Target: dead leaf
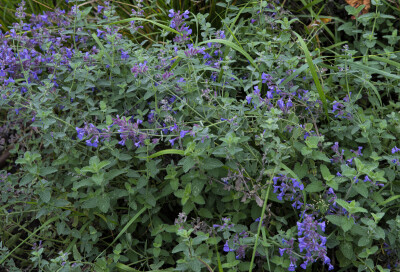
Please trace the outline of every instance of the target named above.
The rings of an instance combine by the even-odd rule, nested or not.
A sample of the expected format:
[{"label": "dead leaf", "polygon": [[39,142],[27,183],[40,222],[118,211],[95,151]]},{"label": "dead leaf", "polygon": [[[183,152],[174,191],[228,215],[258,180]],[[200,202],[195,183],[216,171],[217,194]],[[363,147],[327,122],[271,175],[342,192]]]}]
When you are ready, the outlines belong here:
[{"label": "dead leaf", "polygon": [[307,27],[309,29],[311,29],[318,26],[322,23],[326,24],[332,21],[332,19],[330,18],[320,18],[322,19],[312,21]]},{"label": "dead leaf", "polygon": [[352,6],[356,8],[360,6],[361,5],[365,5],[365,6],[361,12],[363,14],[369,13],[368,12],[370,8],[370,0],[346,0],[347,3]]},{"label": "dead leaf", "polygon": [[[312,21],[307,27],[310,31],[313,31],[322,23],[326,24],[332,21],[332,19],[330,18],[320,18],[322,19]],[[320,47],[320,43],[319,38],[317,33],[315,36],[315,37],[318,44],[318,47]]]},{"label": "dead leaf", "polygon": [[257,195],[255,195],[255,199],[258,206],[261,207],[263,206],[264,201]]}]

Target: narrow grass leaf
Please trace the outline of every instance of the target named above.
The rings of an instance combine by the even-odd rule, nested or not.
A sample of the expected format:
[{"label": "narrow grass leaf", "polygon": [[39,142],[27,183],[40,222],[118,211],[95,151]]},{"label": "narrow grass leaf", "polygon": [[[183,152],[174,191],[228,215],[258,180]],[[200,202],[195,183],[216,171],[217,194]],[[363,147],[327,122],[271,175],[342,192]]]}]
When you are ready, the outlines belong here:
[{"label": "narrow grass leaf", "polygon": [[39,231],[44,228],[48,225],[52,223],[58,219],[59,219],[59,216],[54,216],[56,217],[53,217],[47,221],[34,231],[25,239],[18,245],[11,250],[1,261],[0,259],[0,265],[3,264],[6,259],[16,250],[24,244],[33,236]]},{"label": "narrow grass leaf", "polygon": [[131,224],[135,222],[140,215],[145,211],[147,210],[147,207],[143,207],[140,211],[135,214],[135,216],[133,216],[125,226],[119,233],[115,239],[98,255],[95,259],[96,260],[102,255],[106,252],[106,250],[116,242],[127,230],[131,225]]},{"label": "narrow grass leaf", "polygon": [[392,65],[400,69],[400,63],[397,62],[386,58],[376,56],[372,55],[370,55],[369,58],[382,62],[384,62],[388,64]]},{"label": "narrow grass leaf", "polygon": [[219,43],[224,44],[228,46],[237,51],[247,58],[253,67],[260,71],[253,58],[246,52],[240,47],[232,42],[227,40],[219,39],[212,39],[204,41],[200,43],[199,42],[199,46],[204,44],[211,43]]},{"label": "narrow grass leaf", "polygon": [[95,33],[92,33],[92,36],[93,38],[104,53],[107,57],[110,62],[111,63],[112,63],[112,59],[107,50],[106,50],[101,42]]},{"label": "narrow grass leaf", "polygon": [[[292,80],[306,70],[307,70],[308,66],[308,64],[304,64],[299,68],[294,71],[296,72],[291,73],[286,79],[279,84],[280,85],[284,85],[291,81]],[[319,59],[315,59],[317,60],[313,60],[314,65],[315,64],[317,64],[323,61]]]},{"label": "narrow grass leaf", "polygon": [[400,198],[400,195],[394,195],[396,196],[392,196],[385,200],[377,204],[380,206],[386,205],[386,204],[399,198]]},{"label": "narrow grass leaf", "polygon": [[184,150],[172,149],[167,149],[155,153],[149,156],[145,157],[136,157],[139,158],[143,158],[150,159],[155,158],[160,156],[174,154],[181,155],[183,156],[185,151]]},{"label": "narrow grass leaf", "polygon": [[299,42],[302,49],[305,54],[308,65],[314,81],[320,98],[322,102],[327,119],[329,120],[327,104],[326,97],[320,81],[315,67],[313,63],[313,60],[309,51],[306,44],[301,36],[295,32],[294,33],[297,37]]},{"label": "narrow grass leaf", "polygon": [[373,73],[379,74],[389,78],[398,79],[400,79],[400,77],[399,75],[395,75],[372,67],[367,66],[363,64],[354,62],[349,62],[348,64],[353,67],[363,70],[368,72]]}]

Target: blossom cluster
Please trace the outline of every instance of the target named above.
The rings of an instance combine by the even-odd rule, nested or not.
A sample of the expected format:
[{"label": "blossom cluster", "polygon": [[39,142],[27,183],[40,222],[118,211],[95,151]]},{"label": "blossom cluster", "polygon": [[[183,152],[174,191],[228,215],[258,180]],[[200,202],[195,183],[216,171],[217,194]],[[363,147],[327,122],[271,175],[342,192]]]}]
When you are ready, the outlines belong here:
[{"label": "blossom cluster", "polygon": [[86,140],[86,145],[88,146],[97,147],[100,139],[103,141],[110,138],[110,133],[105,133],[100,129],[96,128],[96,126],[91,123],[85,123],[83,128],[76,127],[77,134],[77,138],[82,141],[84,137],[90,138]]},{"label": "blossom cluster", "polygon": [[[302,256],[303,262],[300,266],[301,268],[306,269],[308,264],[316,262],[318,260],[322,260],[324,264],[328,265],[328,270],[334,269],[330,259],[327,255],[327,251],[326,244],[327,238],[317,232],[319,228],[323,232],[325,232],[325,222],[317,222],[313,216],[308,214],[304,214],[304,222],[297,222],[299,249],[300,253],[306,252],[304,256]],[[284,253],[288,254],[291,262],[288,271],[295,271],[296,267],[296,259],[294,256],[294,239],[287,241],[283,239],[283,242],[289,245],[289,247],[279,249],[280,254],[282,257]]]},{"label": "blossom cluster", "polygon": [[274,193],[278,193],[277,198],[282,201],[284,197],[287,200],[293,201],[293,202],[292,206],[297,209],[299,209],[302,207],[303,203],[300,201],[302,197],[301,191],[304,190],[304,185],[299,181],[294,178],[290,178],[285,175],[281,174],[277,177],[273,177],[274,187]]},{"label": "blossom cluster", "polygon": [[[335,153],[335,155],[329,160],[333,163],[343,162],[345,161],[344,156],[345,149],[341,149],[341,151],[339,151],[339,143],[337,142],[335,142],[333,146],[331,148]],[[358,157],[363,156],[362,149],[364,148],[361,146],[359,146],[357,151],[351,149],[350,152],[351,152],[356,156],[353,156],[349,159],[346,160],[346,165],[352,165],[353,163],[354,158]]]},{"label": "blossom cluster", "polygon": [[181,14],[180,10],[176,12],[172,9],[171,9],[168,16],[171,18],[170,27],[178,31],[180,33],[174,38],[174,42],[179,43],[183,43],[188,40],[189,40],[189,35],[192,34],[192,29],[189,28],[184,21],[184,19],[188,19],[189,17],[189,11],[187,10]]}]

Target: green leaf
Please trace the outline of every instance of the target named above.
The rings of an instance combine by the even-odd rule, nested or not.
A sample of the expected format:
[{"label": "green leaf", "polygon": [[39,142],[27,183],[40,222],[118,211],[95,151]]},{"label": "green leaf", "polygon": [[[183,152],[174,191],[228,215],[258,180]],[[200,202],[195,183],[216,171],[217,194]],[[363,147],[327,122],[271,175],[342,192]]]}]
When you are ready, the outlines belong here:
[{"label": "green leaf", "polygon": [[103,195],[99,200],[97,204],[98,208],[104,213],[108,212],[108,211],[110,207],[110,199],[108,195]]},{"label": "green leaf", "polygon": [[191,198],[191,200],[195,203],[200,205],[204,205],[205,203],[205,201],[202,195],[198,195],[196,196]]},{"label": "green leaf", "polygon": [[112,63],[112,59],[108,52],[108,50],[106,50],[101,42],[97,36],[97,34],[96,33],[92,33],[92,37],[96,42],[101,49],[101,52],[105,54],[108,59],[110,63]]},{"label": "green leaf", "polygon": [[150,176],[154,178],[157,174],[160,171],[158,166],[156,165],[161,161],[159,160],[151,160],[147,162],[146,163],[146,168],[148,169]]},{"label": "green leaf", "polygon": [[335,179],[333,179],[331,180],[326,182],[327,185],[335,190],[338,190],[338,187],[339,185]]},{"label": "green leaf", "polygon": [[317,150],[313,150],[312,153],[312,158],[316,160],[320,160],[322,161],[329,162],[330,164],[330,160],[326,155],[326,154],[322,152]]},{"label": "green leaf", "polygon": [[212,158],[206,158],[203,162],[203,168],[207,170],[218,168],[219,168],[225,165],[220,161],[220,160]]},{"label": "green leaf", "polygon": [[322,175],[324,179],[324,180],[328,181],[332,180],[335,176],[331,174],[327,166],[323,164],[321,164],[320,168]]},{"label": "green leaf", "polygon": [[103,184],[104,178],[104,173],[97,173],[99,174],[94,174],[91,178],[94,182],[96,185],[101,186]]},{"label": "green leaf", "polygon": [[202,179],[194,179],[192,183],[192,195],[194,196],[198,196],[202,191],[206,182],[206,180]]},{"label": "green leaf", "polygon": [[342,242],[339,247],[341,251],[346,258],[350,260],[353,258],[354,254],[352,246],[352,244],[348,242]]},{"label": "green leaf", "polygon": [[211,218],[209,219],[213,218],[212,214],[209,210],[209,209],[204,208],[200,208],[199,213],[199,215],[206,218]]},{"label": "green leaf", "polygon": [[82,260],[82,257],[77,248],[76,243],[73,247],[73,257],[75,261],[79,261]]},{"label": "green leaf", "polygon": [[182,168],[185,173],[189,171],[194,165],[195,167],[196,161],[191,157],[187,157],[183,158],[183,159],[179,161],[179,165],[182,165]]},{"label": "green leaf", "polygon": [[116,177],[122,174],[126,173],[126,170],[122,169],[113,169],[105,174],[105,178],[107,181],[111,181]]},{"label": "green leaf", "polygon": [[325,188],[325,187],[322,182],[323,181],[317,180],[315,181],[310,184],[306,186],[305,190],[308,192],[312,193],[316,192],[320,192],[324,190]]},{"label": "green leaf", "polygon": [[58,171],[58,169],[54,167],[45,167],[40,169],[40,173],[38,173],[42,176],[46,176],[50,174],[54,173]]},{"label": "green leaf", "polygon": [[77,182],[74,183],[73,188],[73,189],[77,189],[76,190],[82,187],[90,187],[94,185],[94,181],[91,180],[93,179],[84,179],[84,180]]},{"label": "green leaf", "polygon": [[365,198],[368,198],[368,189],[367,185],[363,182],[358,182],[360,183],[357,183],[354,187],[355,190],[361,195]]},{"label": "green leaf", "polygon": [[303,178],[307,175],[308,171],[308,168],[307,164],[301,164],[297,162],[295,165],[294,170],[295,173],[297,174],[298,178],[302,179]]},{"label": "green leaf", "polygon": [[99,201],[97,197],[93,197],[83,202],[81,206],[84,209],[89,209],[97,207],[98,203],[98,201]]},{"label": "green leaf", "polygon": [[50,201],[51,197],[51,189],[49,188],[45,188],[45,189],[39,192],[39,196],[42,201],[46,203],[48,203]]},{"label": "green leaf", "polygon": [[179,180],[175,178],[176,179],[171,179],[170,181],[170,185],[173,191],[176,191],[178,189],[179,185]]},{"label": "green leaf", "polygon": [[320,137],[316,136],[309,136],[305,141],[308,147],[311,148],[317,148],[318,146],[319,140],[320,142]]},{"label": "green leaf", "polygon": [[353,226],[354,225],[354,221],[353,218],[347,218],[347,216],[332,215],[329,215],[325,216],[325,218],[332,223],[336,225],[341,227],[345,233],[346,232],[349,231]]},{"label": "green leaf", "polygon": [[348,211],[350,206],[349,203],[348,203],[345,201],[341,199],[336,199],[336,203],[340,205],[341,207],[346,209]]},{"label": "green leaf", "polygon": [[359,240],[358,242],[358,246],[363,247],[368,245],[371,241],[371,239],[367,236],[362,236]]},{"label": "green leaf", "polygon": [[116,266],[119,270],[118,271],[134,272],[140,272],[140,271],[130,267],[129,266],[122,263],[117,263]]}]

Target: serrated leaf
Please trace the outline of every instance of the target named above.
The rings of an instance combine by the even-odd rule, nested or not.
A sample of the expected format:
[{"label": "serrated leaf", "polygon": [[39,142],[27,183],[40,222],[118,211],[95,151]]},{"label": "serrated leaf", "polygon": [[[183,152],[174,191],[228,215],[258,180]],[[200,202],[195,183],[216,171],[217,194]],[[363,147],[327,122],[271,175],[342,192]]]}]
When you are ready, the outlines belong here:
[{"label": "serrated leaf", "polygon": [[75,182],[73,187],[74,189],[78,189],[82,187],[90,187],[94,185],[94,181],[93,181],[90,179],[84,179],[84,180],[77,182]]},{"label": "serrated leaf", "polygon": [[208,210],[210,209],[202,208],[199,211],[199,215],[206,218],[213,218],[212,213]]},{"label": "serrated leaf", "polygon": [[195,179],[194,181],[193,179],[192,186],[192,194],[193,196],[197,196],[201,193],[203,189],[205,184],[205,180],[201,179]]},{"label": "serrated leaf", "polygon": [[299,179],[300,179],[304,178],[307,174],[308,172],[308,168],[307,164],[301,165],[299,164],[301,163],[296,163],[294,169],[294,171],[297,175]]},{"label": "serrated leaf", "polygon": [[371,240],[368,236],[363,236],[359,239],[358,244],[358,246],[363,247],[369,244]]},{"label": "serrated leaf", "polygon": [[189,171],[196,163],[196,161],[191,157],[187,157],[183,158],[183,159],[179,161],[179,165],[182,165],[182,168],[185,173]]},{"label": "serrated leaf", "polygon": [[203,168],[207,170],[218,168],[219,168],[225,165],[219,160],[214,158],[206,158],[203,163]]},{"label": "serrated leaf", "polygon": [[110,207],[110,199],[108,195],[103,195],[99,200],[97,204],[98,208],[104,213],[108,212],[108,211]]},{"label": "serrated leaf", "polygon": [[365,183],[361,182],[360,182],[358,183],[354,186],[355,191],[356,191],[365,198],[368,198],[368,193],[369,195],[368,188]]},{"label": "serrated leaf", "polygon": [[97,207],[98,198],[97,197],[93,197],[83,202],[81,207],[84,209],[89,209]]},{"label": "serrated leaf", "polygon": [[318,146],[319,140],[320,142],[320,137],[316,136],[309,136],[305,141],[305,142],[309,148],[317,148]]},{"label": "serrated leaf", "polygon": [[154,178],[157,174],[160,171],[158,165],[157,167],[158,162],[162,161],[160,160],[151,160],[147,162],[146,163],[146,167],[149,171],[150,176]]},{"label": "serrated leaf", "polygon": [[179,185],[179,180],[177,179],[171,179],[170,181],[170,185],[173,191],[176,191],[178,189]]},{"label": "serrated leaf", "polygon": [[344,256],[345,257],[350,260],[352,259],[354,254],[353,249],[351,243],[347,242],[342,242],[339,247],[340,247],[340,249]]},{"label": "serrated leaf", "polygon": [[97,173],[99,174],[95,174],[90,178],[93,180],[96,185],[101,186],[104,180],[104,173]]},{"label": "serrated leaf", "polygon": [[110,171],[105,174],[105,178],[107,181],[111,181],[112,180],[116,177],[120,175],[125,173],[127,171],[123,169],[114,169]]},{"label": "serrated leaf", "polygon": [[321,181],[319,180],[317,180],[306,186],[305,190],[308,192],[312,193],[315,192],[320,192],[324,190],[325,188],[325,187]]},{"label": "serrated leaf", "polygon": [[43,167],[45,168],[41,168],[40,171],[40,175],[42,176],[46,176],[50,174],[54,173],[58,171],[58,169],[54,167]]},{"label": "serrated leaf", "polygon": [[76,243],[73,247],[73,255],[74,261],[78,261],[82,260],[82,257],[77,248]]},{"label": "serrated leaf", "polygon": [[128,154],[122,153],[120,153],[118,157],[119,160],[124,161],[128,161],[132,159],[132,156]]},{"label": "serrated leaf", "polygon": [[332,223],[338,226],[339,226],[346,232],[350,230],[354,224],[354,222],[353,218],[347,218],[347,216],[332,215],[328,215],[324,217],[329,220]]},{"label": "serrated leaf", "polygon": [[42,201],[46,203],[48,203],[50,201],[51,197],[51,189],[49,188],[45,188],[45,189],[39,192],[39,196]]},{"label": "serrated leaf", "polygon": [[328,181],[332,180],[335,176],[331,174],[327,166],[323,164],[321,164],[320,168],[322,175],[324,179],[324,180]]},{"label": "serrated leaf", "polygon": [[325,153],[322,152],[317,150],[313,150],[312,153],[312,158],[316,160],[320,160],[323,161],[331,163],[329,162],[331,162],[329,158],[327,157]]}]

